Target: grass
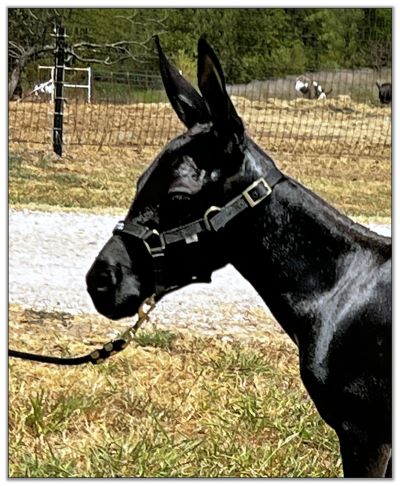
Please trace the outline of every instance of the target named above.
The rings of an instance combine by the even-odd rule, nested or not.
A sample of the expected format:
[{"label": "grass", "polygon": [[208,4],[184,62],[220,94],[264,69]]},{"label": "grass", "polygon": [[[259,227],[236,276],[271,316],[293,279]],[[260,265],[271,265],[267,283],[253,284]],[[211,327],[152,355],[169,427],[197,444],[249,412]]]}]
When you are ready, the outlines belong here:
[{"label": "grass", "polygon": [[[36,147],[12,144],[9,153],[9,201],[12,206],[37,208],[56,207],[103,211],[114,211],[119,208],[125,211],[130,205],[134,194],[136,180],[155,157],[159,149],[147,147],[142,148],[120,149],[84,147],[70,147],[67,154],[61,159]],[[276,160],[281,169],[314,190],[340,210],[353,217],[371,219],[375,221],[391,219],[391,160],[366,157],[325,157],[295,156],[286,154],[282,156],[276,155]]]},{"label": "grass", "polygon": [[56,207],[84,209],[119,207],[127,209],[134,194],[134,182],[143,170],[148,160],[138,160],[135,165],[130,159],[132,155],[129,150],[87,150],[80,148],[64,158],[60,158],[46,151],[32,150],[25,151],[20,149],[16,152],[10,150],[9,157],[9,201],[11,205],[22,207],[35,206],[51,206]]},{"label": "grass", "polygon": [[135,86],[130,86],[125,84],[109,83],[97,83],[96,91],[94,93],[94,100],[99,103],[106,102],[119,103],[123,104],[132,103],[157,103],[166,101],[166,95],[164,89],[150,89],[138,88]]},{"label": "grass", "polygon": [[[9,373],[9,477],[111,477],[336,477],[341,475],[337,440],[332,430],[323,423],[299,380],[296,348],[285,335],[278,333],[266,334],[263,338],[225,341],[219,336],[205,337],[155,326],[141,329],[136,340],[124,351],[100,365],[62,368],[10,359]],[[111,323],[103,318],[26,310],[14,305],[10,307],[10,345],[55,355],[68,348],[73,355],[87,352],[88,345],[92,349],[108,339],[103,334],[110,331]],[[50,339],[43,340],[43,328]]]},{"label": "grass", "polygon": [[164,349],[171,349],[173,343],[177,336],[173,333],[167,330],[158,330],[157,332],[143,331],[135,336],[135,341],[138,345],[143,346],[150,346],[159,348]]}]

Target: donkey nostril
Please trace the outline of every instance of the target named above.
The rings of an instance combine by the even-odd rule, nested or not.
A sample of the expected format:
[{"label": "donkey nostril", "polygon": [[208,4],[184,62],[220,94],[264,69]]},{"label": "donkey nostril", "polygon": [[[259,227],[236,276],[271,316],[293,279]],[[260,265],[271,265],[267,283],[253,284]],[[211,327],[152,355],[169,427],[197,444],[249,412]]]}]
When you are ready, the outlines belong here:
[{"label": "donkey nostril", "polygon": [[110,289],[106,286],[99,286],[97,287],[96,288],[96,292],[99,293],[105,293]]},{"label": "donkey nostril", "polygon": [[95,286],[96,292],[100,293],[104,293],[109,291],[113,289],[117,284],[117,280],[116,276],[114,272],[110,270],[110,271],[106,272],[102,272],[99,276],[98,274],[95,284]]},{"label": "donkey nostril", "polygon": [[108,297],[117,290],[120,283],[123,279],[122,268],[118,263],[114,264],[104,260],[98,260],[91,268],[86,277],[87,287],[89,292],[93,297],[98,296],[100,299]]}]

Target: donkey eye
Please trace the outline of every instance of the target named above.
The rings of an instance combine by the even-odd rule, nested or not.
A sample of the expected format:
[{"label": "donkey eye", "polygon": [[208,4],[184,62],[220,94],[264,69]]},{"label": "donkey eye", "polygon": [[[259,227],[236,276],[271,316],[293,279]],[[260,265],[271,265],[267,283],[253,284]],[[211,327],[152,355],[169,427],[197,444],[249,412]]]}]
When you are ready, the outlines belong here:
[{"label": "donkey eye", "polygon": [[175,202],[177,203],[182,202],[186,202],[190,201],[191,197],[189,194],[185,193],[181,193],[175,192],[177,193],[173,193],[169,194],[169,199],[171,202]]},{"label": "donkey eye", "polygon": [[172,225],[183,224],[190,215],[191,210],[189,204],[191,201],[191,195],[184,193],[175,192],[169,194],[167,199],[164,204],[161,205],[160,212],[160,218],[161,224],[166,226],[167,228]]}]

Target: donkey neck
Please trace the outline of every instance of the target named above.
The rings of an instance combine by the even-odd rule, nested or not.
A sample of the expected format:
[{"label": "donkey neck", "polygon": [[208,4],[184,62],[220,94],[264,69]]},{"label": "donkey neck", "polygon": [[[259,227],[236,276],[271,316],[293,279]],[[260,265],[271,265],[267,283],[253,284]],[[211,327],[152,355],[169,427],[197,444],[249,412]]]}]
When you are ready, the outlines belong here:
[{"label": "donkey neck", "polygon": [[[236,244],[231,255],[231,262],[237,269],[254,287],[266,303],[278,321],[292,337],[313,319],[318,311],[317,307],[322,295],[328,295],[339,287],[350,267],[357,272],[360,266],[374,266],[379,256],[373,250],[374,244],[378,250],[385,246],[383,239],[347,218],[312,192],[293,179],[288,178],[275,186],[269,200],[252,210],[251,216],[242,219],[234,231]],[[273,162],[269,158],[263,172],[267,173],[268,165]],[[259,164],[256,172],[257,176],[263,170]],[[295,332],[291,326],[296,326]]]}]

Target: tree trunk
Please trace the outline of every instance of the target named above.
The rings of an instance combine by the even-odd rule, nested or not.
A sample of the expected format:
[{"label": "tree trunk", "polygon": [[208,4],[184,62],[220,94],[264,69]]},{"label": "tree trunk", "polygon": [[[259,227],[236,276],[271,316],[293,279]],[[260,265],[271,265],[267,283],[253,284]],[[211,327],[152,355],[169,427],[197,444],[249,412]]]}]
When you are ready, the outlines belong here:
[{"label": "tree trunk", "polygon": [[12,99],[15,89],[18,85],[21,73],[21,67],[20,63],[18,63],[13,70],[10,77],[8,84],[8,97],[9,101]]}]

